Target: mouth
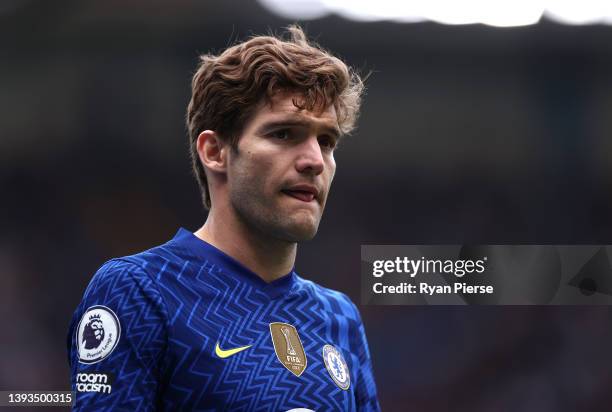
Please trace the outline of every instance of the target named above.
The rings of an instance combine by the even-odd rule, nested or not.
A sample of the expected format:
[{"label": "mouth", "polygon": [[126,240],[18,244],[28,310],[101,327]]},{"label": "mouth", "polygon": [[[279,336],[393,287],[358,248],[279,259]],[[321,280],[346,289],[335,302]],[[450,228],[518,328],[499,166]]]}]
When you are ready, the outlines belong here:
[{"label": "mouth", "polygon": [[306,203],[312,202],[312,201],[317,199],[319,193],[316,187],[309,185],[303,184],[305,185],[296,185],[286,189],[280,190],[285,194]]}]

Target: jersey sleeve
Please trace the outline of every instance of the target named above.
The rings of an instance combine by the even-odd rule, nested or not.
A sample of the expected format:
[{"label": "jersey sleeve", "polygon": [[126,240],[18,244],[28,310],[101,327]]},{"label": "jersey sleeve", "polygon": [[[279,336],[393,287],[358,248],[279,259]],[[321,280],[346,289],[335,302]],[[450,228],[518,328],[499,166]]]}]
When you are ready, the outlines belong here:
[{"label": "jersey sleeve", "polygon": [[357,350],[357,356],[359,360],[359,371],[355,388],[357,411],[380,411],[380,407],[377,395],[377,390],[374,377],[371,358],[368,344],[363,323],[357,307],[352,303],[358,323]]},{"label": "jersey sleeve", "polygon": [[158,405],[164,367],[164,361],[167,344],[168,318],[166,307],[154,281],[136,264],[120,259],[109,261],[99,269],[92,279],[72,319],[67,340],[72,390],[76,392],[74,410],[99,411],[106,410],[152,411]]}]

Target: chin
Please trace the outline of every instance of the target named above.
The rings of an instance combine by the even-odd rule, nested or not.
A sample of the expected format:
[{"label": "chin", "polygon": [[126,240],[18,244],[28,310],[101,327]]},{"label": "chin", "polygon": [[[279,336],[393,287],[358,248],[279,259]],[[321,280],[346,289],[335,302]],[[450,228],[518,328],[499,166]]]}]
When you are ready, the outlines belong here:
[{"label": "chin", "polygon": [[295,242],[301,242],[311,240],[316,234],[318,230],[318,221],[314,221],[308,220],[293,222],[293,224],[285,228],[285,238],[290,241]]},{"label": "chin", "polygon": [[301,242],[308,241],[314,238],[317,232],[316,230],[313,230],[309,231],[305,231],[295,234],[292,241],[297,242]]}]

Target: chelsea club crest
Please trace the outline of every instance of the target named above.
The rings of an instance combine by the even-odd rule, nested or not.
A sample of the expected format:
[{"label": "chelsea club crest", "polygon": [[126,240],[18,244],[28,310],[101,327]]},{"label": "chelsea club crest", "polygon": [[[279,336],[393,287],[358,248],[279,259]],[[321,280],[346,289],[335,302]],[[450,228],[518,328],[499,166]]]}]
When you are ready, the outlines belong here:
[{"label": "chelsea club crest", "polygon": [[323,358],[326,368],[336,385],[343,390],[348,390],[350,383],[350,375],[348,367],[343,356],[334,346],[327,344],[323,347],[322,352]]}]

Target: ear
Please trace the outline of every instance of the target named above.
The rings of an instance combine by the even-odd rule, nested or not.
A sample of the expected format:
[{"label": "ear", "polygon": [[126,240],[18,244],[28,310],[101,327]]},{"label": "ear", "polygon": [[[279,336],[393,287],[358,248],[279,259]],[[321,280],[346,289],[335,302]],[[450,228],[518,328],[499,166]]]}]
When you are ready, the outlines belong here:
[{"label": "ear", "polygon": [[205,130],[198,135],[197,142],[197,149],[200,160],[204,166],[213,172],[222,173],[226,172],[227,162],[227,157],[228,145],[222,141],[218,134],[216,132],[209,130]]}]

